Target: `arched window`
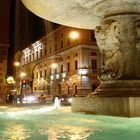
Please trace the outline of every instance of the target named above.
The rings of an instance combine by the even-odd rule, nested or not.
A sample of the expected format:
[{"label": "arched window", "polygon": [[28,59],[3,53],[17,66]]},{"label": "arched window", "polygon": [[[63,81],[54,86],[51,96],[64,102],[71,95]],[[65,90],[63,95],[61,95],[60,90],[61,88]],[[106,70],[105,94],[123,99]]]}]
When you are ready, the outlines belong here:
[{"label": "arched window", "polygon": [[50,94],[50,86],[47,86],[47,92],[49,96]]},{"label": "arched window", "polygon": [[69,95],[70,91],[69,89],[69,85],[66,85],[66,95]]},{"label": "arched window", "polygon": [[73,96],[76,96],[78,93],[77,89],[77,85],[75,84],[73,84]]},{"label": "arched window", "polygon": [[92,85],[92,92],[94,92],[97,87],[96,85]]},{"label": "arched window", "polygon": [[61,95],[61,84],[58,84],[58,95]]}]

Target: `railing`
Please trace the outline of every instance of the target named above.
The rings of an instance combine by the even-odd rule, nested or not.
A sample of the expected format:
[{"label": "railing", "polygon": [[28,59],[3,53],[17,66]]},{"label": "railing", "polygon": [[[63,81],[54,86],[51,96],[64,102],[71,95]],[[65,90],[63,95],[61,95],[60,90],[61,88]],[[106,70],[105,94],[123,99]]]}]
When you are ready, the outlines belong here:
[{"label": "railing", "polygon": [[94,76],[97,75],[97,69],[91,69],[85,68],[87,69],[83,68],[85,69],[80,69],[68,72],[64,71],[66,72],[60,73],[52,74],[47,77],[49,78],[46,77],[47,80],[51,80],[51,81],[55,80],[59,80],[66,79],[75,74],[82,75],[90,76]]}]

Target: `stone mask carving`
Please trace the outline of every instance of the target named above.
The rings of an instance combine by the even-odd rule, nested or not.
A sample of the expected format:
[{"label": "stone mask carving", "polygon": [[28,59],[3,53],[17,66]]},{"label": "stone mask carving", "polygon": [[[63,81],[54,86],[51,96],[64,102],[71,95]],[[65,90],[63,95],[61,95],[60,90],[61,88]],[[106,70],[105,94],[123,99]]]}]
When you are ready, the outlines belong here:
[{"label": "stone mask carving", "polygon": [[97,27],[95,31],[96,39],[97,39],[97,43],[99,47],[101,54],[101,72],[100,79],[104,81],[108,80],[112,80],[121,78],[121,77],[123,73],[123,64],[124,66],[123,58],[123,54],[119,46],[120,46],[119,35],[120,31],[119,30],[119,23],[115,21],[108,21],[104,24],[102,25]]}]

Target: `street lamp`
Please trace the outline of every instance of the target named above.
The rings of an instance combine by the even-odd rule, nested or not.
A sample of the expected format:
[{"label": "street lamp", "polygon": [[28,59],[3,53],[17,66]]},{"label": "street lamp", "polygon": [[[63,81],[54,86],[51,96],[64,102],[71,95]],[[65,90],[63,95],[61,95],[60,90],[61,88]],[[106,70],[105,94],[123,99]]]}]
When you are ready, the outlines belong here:
[{"label": "street lamp", "polygon": [[21,71],[21,67],[20,63],[21,65],[20,61],[16,60],[15,60],[13,64],[14,66],[14,70],[15,84],[16,82],[15,87],[16,93],[19,97],[21,93],[21,76],[20,75]]},{"label": "street lamp", "polygon": [[15,67],[20,66],[20,62],[14,62],[14,65],[17,66]]},{"label": "street lamp", "polygon": [[71,31],[69,35],[71,39],[75,40],[79,38],[79,33],[76,31]]},{"label": "street lamp", "polygon": [[52,63],[51,66],[52,68],[56,68],[57,66],[57,64],[56,63]]},{"label": "street lamp", "polygon": [[14,77],[10,76],[7,78],[7,83],[10,84],[15,84],[15,82]]},{"label": "street lamp", "polygon": [[25,77],[26,75],[26,73],[25,72],[21,72],[20,75],[20,77]]}]

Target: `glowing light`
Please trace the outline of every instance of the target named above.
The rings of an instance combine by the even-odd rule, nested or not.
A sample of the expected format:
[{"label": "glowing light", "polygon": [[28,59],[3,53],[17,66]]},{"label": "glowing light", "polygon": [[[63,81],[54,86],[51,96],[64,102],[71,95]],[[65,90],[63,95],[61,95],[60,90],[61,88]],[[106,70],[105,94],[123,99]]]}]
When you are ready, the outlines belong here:
[{"label": "glowing light", "polygon": [[52,76],[51,74],[50,79],[53,80],[54,78],[53,74]]},{"label": "glowing light", "polygon": [[72,98],[70,98],[67,100],[71,103],[72,102]]},{"label": "glowing light", "polygon": [[27,101],[31,102],[35,101],[35,98],[33,96],[29,96],[28,98],[27,96]]},{"label": "glowing light", "polygon": [[15,83],[14,78],[11,76],[10,75],[7,79],[7,83],[10,84],[11,84]]},{"label": "glowing light", "polygon": [[70,32],[70,38],[73,39],[78,39],[79,37],[79,33],[77,31],[74,31]]},{"label": "glowing light", "polygon": [[16,66],[20,66],[20,63],[19,62],[15,62],[14,65]]},{"label": "glowing light", "polygon": [[52,63],[51,66],[52,68],[56,68],[57,66],[57,64],[56,63]]},{"label": "glowing light", "polygon": [[62,73],[62,77],[65,78],[66,77],[66,73]]},{"label": "glowing light", "polygon": [[87,70],[83,69],[80,69],[79,72],[80,75],[84,75],[87,74]]},{"label": "glowing light", "polygon": [[23,77],[27,76],[26,75],[26,73],[22,72],[21,72],[20,76]]},{"label": "glowing light", "polygon": [[59,74],[56,74],[56,79],[59,79]]}]

